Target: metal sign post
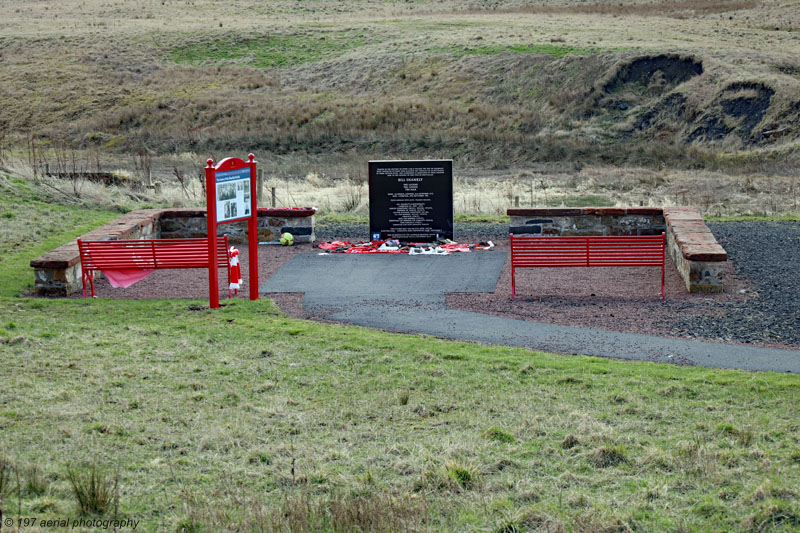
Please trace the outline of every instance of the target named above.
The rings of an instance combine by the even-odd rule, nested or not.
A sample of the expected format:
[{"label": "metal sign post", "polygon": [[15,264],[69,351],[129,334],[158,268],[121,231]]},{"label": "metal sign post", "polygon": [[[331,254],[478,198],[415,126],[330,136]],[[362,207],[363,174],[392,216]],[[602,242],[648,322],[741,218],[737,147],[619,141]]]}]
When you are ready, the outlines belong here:
[{"label": "metal sign post", "polygon": [[257,177],[256,162],[253,154],[249,154],[247,162],[238,158],[225,158],[215,166],[212,159],[207,160],[206,175],[208,248],[209,258],[209,299],[211,308],[219,308],[219,285],[216,247],[217,225],[248,220],[248,246],[249,250],[248,273],[251,300],[258,300],[258,277],[257,192]]}]

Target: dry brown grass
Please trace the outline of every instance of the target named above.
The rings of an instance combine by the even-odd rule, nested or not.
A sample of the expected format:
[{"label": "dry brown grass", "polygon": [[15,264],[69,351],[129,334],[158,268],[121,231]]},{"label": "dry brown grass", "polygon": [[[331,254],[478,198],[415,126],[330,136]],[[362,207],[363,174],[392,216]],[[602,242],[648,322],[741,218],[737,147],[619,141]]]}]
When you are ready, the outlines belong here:
[{"label": "dry brown grass", "polygon": [[[454,157],[463,177],[499,176],[497,183],[473,184],[457,200],[456,210],[500,213],[519,195],[522,204],[569,201],[568,196],[600,196],[610,202],[655,204],[693,202],[708,212],[784,212],[796,203],[793,162],[797,152],[800,76],[800,35],[786,30],[798,21],[797,3],[699,0],[645,4],[634,2],[583,3],[554,1],[538,7],[522,1],[464,3],[448,0],[407,3],[322,1],[303,4],[282,0],[268,3],[194,1],[190,7],[178,2],[69,0],[53,4],[8,0],[0,34],[0,71],[6,81],[0,100],[0,159],[25,159],[19,150],[31,134],[45,151],[57,143],[98,152],[105,168],[132,170],[131,154],[151,152],[164,182],[174,182],[173,167],[192,177],[198,161],[252,150],[286,194],[281,201],[363,211],[363,200],[346,180],[358,176],[368,158]],[[315,61],[276,68],[253,68],[254,54],[183,64],[174,63],[173,50],[193,45],[210,51],[227,43],[250,43],[276,35],[289,40],[298,55],[338,35],[357,35],[360,43]],[[661,55],[666,49],[703,62],[703,74],[677,86],[661,84],[658,71],[644,82],[628,84],[612,94],[602,84],[639,57]],[[751,144],[746,132],[736,130],[743,118],[720,114],[727,100],[753,98],[752,91],[736,89],[738,83],[760,84],[774,92],[768,108],[751,131],[787,127],[783,136]],[[546,185],[531,198],[529,184],[507,185],[514,175],[552,161],[567,169],[564,179],[535,178]],[[592,186],[589,178],[569,169],[574,162],[615,175],[609,165],[626,167],[616,189]],[[670,108],[657,116],[650,128],[640,129],[641,118],[675,94],[685,99],[685,113],[677,117]],[[713,125],[716,118],[733,132],[688,146],[696,127]],[[669,185],[653,187],[636,181],[640,168],[688,178],[665,178]],[[332,184],[301,192],[296,180],[311,174],[331,176]],[[748,186],[718,172],[752,175]],[[169,201],[191,203],[193,193],[182,193]],[[565,186],[572,181],[591,185]]]},{"label": "dry brown grass", "polygon": [[[577,168],[566,165],[532,165],[526,168],[486,171],[465,168],[457,163],[454,181],[454,209],[456,214],[504,215],[510,207],[575,206],[653,206],[691,205],[699,209],[705,216],[720,217],[747,215],[780,216],[800,213],[800,175],[789,168],[780,173],[767,172],[735,174],[719,171],[655,169],[639,167],[588,166]],[[271,192],[274,187],[277,207],[314,206],[323,214],[340,213],[368,214],[367,159],[341,161],[333,158],[310,163],[303,157],[262,160],[258,158],[264,173],[264,189],[259,199],[260,206],[271,206]],[[115,169],[116,173],[139,185],[134,187],[108,187],[86,181],[80,184],[80,201],[101,205],[113,205],[123,210],[152,205],[199,207],[204,205],[203,189],[198,178],[203,162],[199,154],[186,153],[175,156],[156,157],[153,162],[153,180],[161,185],[161,192],[156,194],[143,188],[143,177],[131,171]],[[71,180],[42,179],[43,185],[60,199],[73,197]],[[20,162],[11,162],[16,173],[32,179],[33,173]],[[184,176],[184,186],[176,179],[175,168]],[[114,165],[113,160],[101,164]]]},{"label": "dry brown grass", "polygon": [[194,496],[190,491],[185,493],[183,506],[184,516],[178,520],[175,528],[178,533],[186,533],[199,530],[239,530],[243,531],[308,533],[320,531],[343,532],[357,531],[374,533],[428,530],[432,521],[425,500],[417,496],[389,494],[381,491],[364,490],[345,494],[334,492],[321,496],[312,494],[307,490],[284,494],[282,505],[266,504],[234,491],[219,495],[219,501],[232,503],[210,505]]},{"label": "dry brown grass", "polygon": [[668,17],[683,18],[690,16],[724,13],[755,8],[761,4],[755,0],[724,1],[714,0],[686,0],[682,1],[635,3],[600,2],[592,4],[573,4],[561,5],[555,4],[489,9],[481,9],[469,8],[461,10],[453,10],[441,13],[478,15],[493,14],[587,14],[622,16],[657,17]]}]

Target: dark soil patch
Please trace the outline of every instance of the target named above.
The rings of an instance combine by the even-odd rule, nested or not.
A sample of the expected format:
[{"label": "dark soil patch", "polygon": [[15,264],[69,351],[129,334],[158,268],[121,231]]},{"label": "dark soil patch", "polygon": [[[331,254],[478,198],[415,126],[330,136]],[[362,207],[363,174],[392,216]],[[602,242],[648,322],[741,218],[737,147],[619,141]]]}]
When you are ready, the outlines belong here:
[{"label": "dark soil patch", "polygon": [[732,133],[746,141],[753,139],[754,128],[761,122],[768,111],[774,90],[761,84],[738,82],[727,87],[712,104],[707,112],[699,118],[697,127],[694,128],[687,138],[688,142],[703,141],[718,141]]},{"label": "dark soil patch", "polygon": [[639,91],[644,90],[653,94],[662,94],[668,91],[690,79],[703,73],[703,63],[693,58],[666,54],[664,55],[650,56],[637,58],[627,64],[620,67],[614,77],[603,86],[603,91],[611,93],[637,86]]},{"label": "dark soil patch", "polygon": [[660,55],[640,57],[620,67],[595,95],[594,107],[604,112],[604,119],[613,122],[624,122],[633,114],[636,118],[629,127],[619,133],[624,138],[631,138],[637,130],[657,130],[657,135],[666,135],[671,136],[687,122],[686,97],[678,92],[672,92],[677,86],[703,73],[702,63],[694,58],[675,55]]},{"label": "dark soil patch", "polygon": [[700,140],[711,141],[723,139],[732,130],[723,120],[716,116],[708,116],[701,121],[701,125],[694,129],[688,137],[687,142],[691,143]]},{"label": "dark soil patch", "polygon": [[783,74],[791,76],[795,76],[800,77],[800,66],[790,65],[776,65],[776,70]]}]

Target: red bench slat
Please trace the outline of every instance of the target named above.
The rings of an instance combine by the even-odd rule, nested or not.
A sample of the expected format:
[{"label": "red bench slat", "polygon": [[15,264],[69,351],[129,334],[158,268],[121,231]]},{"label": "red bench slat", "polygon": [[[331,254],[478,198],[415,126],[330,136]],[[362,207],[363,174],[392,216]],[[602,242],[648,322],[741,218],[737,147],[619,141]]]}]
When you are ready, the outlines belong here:
[{"label": "red bench slat", "polygon": [[[94,298],[93,274],[95,270],[147,270],[185,268],[205,268],[209,267],[208,252],[208,238],[183,238],[181,239],[154,239],[87,241],[77,240],[80,252],[84,294],[85,298],[87,280],[91,286],[91,293]],[[217,237],[217,259],[219,267],[230,269],[230,256],[228,236]]]},{"label": "red bench slat", "polygon": [[661,288],[661,298],[665,299],[665,233],[658,236],[578,236],[520,237],[510,234],[511,255],[512,299],[515,295],[515,268],[598,267],[623,267],[660,266],[662,271]]}]

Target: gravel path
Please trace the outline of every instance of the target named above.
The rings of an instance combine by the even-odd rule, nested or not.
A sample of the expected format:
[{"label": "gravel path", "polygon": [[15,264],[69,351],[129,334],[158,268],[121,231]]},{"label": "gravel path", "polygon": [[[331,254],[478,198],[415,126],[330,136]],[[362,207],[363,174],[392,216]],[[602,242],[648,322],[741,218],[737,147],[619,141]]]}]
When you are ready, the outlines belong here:
[{"label": "gravel path", "polygon": [[746,292],[747,298],[705,305],[707,313],[689,317],[681,317],[660,321],[660,325],[677,335],[689,337],[716,338],[745,342],[786,344],[800,346],[800,222],[729,222],[708,224],[716,238],[727,251],[737,277],[751,286],[739,289]]}]

